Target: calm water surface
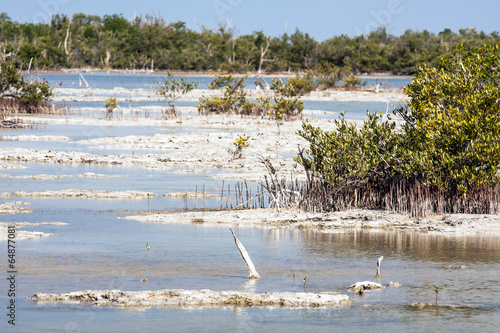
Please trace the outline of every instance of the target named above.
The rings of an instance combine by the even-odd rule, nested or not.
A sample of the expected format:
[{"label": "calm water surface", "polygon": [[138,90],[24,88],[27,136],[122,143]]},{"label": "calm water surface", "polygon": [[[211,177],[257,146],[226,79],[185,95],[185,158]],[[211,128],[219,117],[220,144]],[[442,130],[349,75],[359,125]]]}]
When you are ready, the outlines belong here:
[{"label": "calm water surface", "polygon": [[[431,233],[363,231],[346,230],[330,233],[307,230],[264,230],[241,227],[233,229],[248,250],[263,279],[256,281],[246,280],[247,270],[236,249],[228,226],[146,224],[122,219],[123,213],[108,211],[160,209],[183,209],[187,203],[182,199],[170,199],[160,196],[166,192],[193,191],[204,184],[208,193],[220,193],[222,182],[203,175],[180,175],[162,171],[109,166],[21,163],[26,169],[7,169],[0,172],[13,175],[48,174],[71,175],[70,179],[44,181],[29,179],[0,178],[0,192],[59,190],[69,188],[153,191],[161,195],[148,200],[99,200],[44,198],[2,198],[0,202],[26,200],[35,214],[0,215],[0,222],[67,222],[64,226],[45,225],[26,229],[54,233],[51,238],[17,241],[17,324],[14,329],[6,324],[7,280],[2,278],[0,296],[1,313],[0,332],[117,332],[137,331],[152,332],[325,332],[338,331],[361,332],[429,332],[442,331],[465,332],[496,332],[500,324],[500,237],[472,236],[438,236]],[[399,281],[403,286],[368,292],[364,297],[352,295],[354,305],[324,309],[236,309],[232,308],[119,310],[75,304],[37,304],[24,300],[38,291],[58,293],[90,289],[149,290],[171,288],[249,291],[334,292],[346,293],[349,284],[365,280],[378,281],[374,278],[376,258],[383,255],[381,284]],[[74,125],[48,125],[28,131],[0,131],[0,135],[64,135],[76,140],[107,136],[144,135],[192,130],[187,128],[127,127],[78,127]],[[147,86],[154,77],[143,75],[132,78],[119,75],[84,75],[88,81],[106,88],[118,85],[125,87]],[[416,310],[407,306],[414,302],[435,302],[435,286],[439,288],[438,303],[475,305],[468,309],[451,309],[447,308]],[[365,111],[367,105],[352,103],[334,106],[324,102],[311,102],[309,108],[337,112],[337,108]],[[48,148],[48,143],[0,141],[0,147],[25,147]],[[49,142],[53,150],[79,150],[75,142]],[[121,177],[92,179],[77,177],[82,172],[93,172]],[[197,206],[219,207],[220,199],[197,200]],[[6,242],[0,242],[3,249],[2,270],[6,275]],[[374,104],[381,113],[387,108],[385,103]],[[466,265],[465,269],[449,269],[450,266]],[[64,76],[63,84],[77,79]],[[194,201],[188,200],[187,205],[193,209]],[[94,153],[111,153],[95,149]],[[146,249],[146,241],[151,247],[150,253]],[[139,282],[144,278],[150,279],[147,283]]]},{"label": "calm water surface", "polygon": [[[164,81],[164,74],[144,73],[136,73],[126,72],[120,73],[114,72],[110,73],[100,72],[88,72],[90,73],[81,72],[85,80],[84,82],[79,73],[54,74],[50,73],[45,73],[36,75],[47,80],[51,86],[57,85],[63,88],[86,88],[85,81],[87,81],[89,87],[93,88],[106,89],[124,88],[127,89],[150,89],[154,84]],[[399,88],[409,84],[411,76],[390,76],[388,77],[360,77],[362,81],[366,81],[366,87],[374,86],[379,83],[381,88]],[[207,89],[207,85],[211,82],[213,78],[209,76],[185,76],[186,82],[199,82],[198,89]],[[255,82],[255,77],[250,76],[245,79],[248,88],[253,89],[256,87]],[[265,81],[271,84],[273,78],[265,78]],[[181,76],[173,75],[176,79]],[[287,78],[282,78],[285,82]]]},{"label": "calm water surface", "polygon": [[[22,331],[104,331],[121,332],[132,328],[155,332],[206,331],[326,331],[334,329],[358,332],[376,330],[389,331],[493,331],[499,320],[500,302],[500,237],[446,237],[423,233],[352,231],[328,234],[305,230],[263,230],[239,227],[235,231],[250,253],[263,278],[258,281],[247,281],[246,269],[237,251],[227,226],[211,227],[200,225],[169,225],[147,224],[117,218],[124,215],[100,212],[107,207],[147,209],[145,201],[100,202],[75,199],[28,199],[37,213],[0,217],[0,221],[25,221],[34,222],[51,221],[68,222],[66,226],[38,226],[36,230],[55,233],[53,237],[18,242],[18,328]],[[196,310],[162,309],[131,310],[101,309],[71,304],[34,304],[23,299],[37,292],[64,292],[89,289],[149,290],[167,288],[238,290],[261,292],[275,291],[314,292],[329,291],[345,293],[349,284],[363,280],[378,280],[374,278],[376,257],[384,255],[381,283],[400,282],[404,286],[369,292],[363,297],[352,295],[355,304],[347,307],[324,309],[200,309]],[[438,304],[468,304],[478,306],[470,309],[415,310],[406,306],[414,301],[435,302],[434,285],[440,287]],[[466,265],[465,269],[448,269],[448,265]],[[149,278],[149,283],[140,283],[141,278]],[[146,241],[152,247],[149,253],[145,247]],[[308,281],[305,288],[302,279],[306,276]],[[8,300],[2,294],[2,305]]]}]

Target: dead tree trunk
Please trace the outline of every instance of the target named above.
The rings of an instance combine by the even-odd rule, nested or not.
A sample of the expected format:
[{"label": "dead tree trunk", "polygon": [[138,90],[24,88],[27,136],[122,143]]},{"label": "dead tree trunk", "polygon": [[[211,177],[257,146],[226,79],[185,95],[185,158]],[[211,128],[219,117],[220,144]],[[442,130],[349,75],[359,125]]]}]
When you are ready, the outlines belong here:
[{"label": "dead tree trunk", "polygon": [[243,259],[247,265],[249,269],[249,274],[248,279],[260,279],[261,277],[259,273],[256,270],[252,262],[248,253],[243,245],[237,238],[234,233],[232,229],[230,227],[230,230],[234,238],[237,247]]},{"label": "dead tree trunk", "polygon": [[70,37],[70,33],[71,19],[70,21],[69,19],[68,24],[66,35],[64,42],[64,47],[65,53],[68,57],[69,55],[69,53],[68,40]]},{"label": "dead tree trunk", "polygon": [[109,65],[111,57],[111,53],[107,48],[106,53],[106,57],[104,61],[105,66],[108,67],[109,67]]},{"label": "dead tree trunk", "polygon": [[258,73],[261,73],[263,64],[266,61],[270,61],[270,60],[265,58],[266,55],[268,51],[270,44],[270,40],[268,39],[266,39],[266,45],[265,47],[261,46],[260,49],[260,55],[258,69]]}]

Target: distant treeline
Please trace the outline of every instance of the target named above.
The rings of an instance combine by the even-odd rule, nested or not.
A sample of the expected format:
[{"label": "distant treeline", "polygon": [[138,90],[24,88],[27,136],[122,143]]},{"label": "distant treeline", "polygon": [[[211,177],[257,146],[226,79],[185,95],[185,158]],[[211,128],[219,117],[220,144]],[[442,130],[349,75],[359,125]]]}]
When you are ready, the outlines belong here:
[{"label": "distant treeline", "polygon": [[121,69],[148,69],[197,71],[224,70],[235,72],[260,71],[275,72],[300,71],[315,68],[321,62],[345,68],[355,73],[388,72],[396,74],[413,74],[417,65],[425,63],[435,66],[448,48],[454,48],[456,44],[464,42],[471,46],[480,46],[485,44],[500,45],[500,35],[496,32],[488,33],[478,32],[473,28],[460,29],[458,33],[446,29],[438,34],[408,30],[401,36],[390,35],[383,26],[366,36],[350,37],[346,35],[335,36],[320,43],[306,33],[297,30],[292,34],[284,34],[278,37],[267,36],[264,31],[256,31],[250,35],[236,35],[229,25],[221,25],[215,30],[203,27],[198,31],[188,29],[183,21],[167,23],[162,17],[151,15],[137,17],[131,22],[119,14],[101,16],[76,14],[71,17],[64,15],[54,15],[50,23],[14,23],[6,13],[0,13],[0,52],[18,51],[18,55],[26,67],[30,63],[38,68],[49,69],[87,67]]}]

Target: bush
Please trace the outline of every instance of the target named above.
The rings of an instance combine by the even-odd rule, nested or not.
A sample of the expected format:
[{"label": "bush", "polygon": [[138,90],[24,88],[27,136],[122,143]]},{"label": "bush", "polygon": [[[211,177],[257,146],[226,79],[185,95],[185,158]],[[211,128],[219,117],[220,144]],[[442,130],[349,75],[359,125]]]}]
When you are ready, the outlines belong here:
[{"label": "bush", "polygon": [[214,78],[208,85],[208,89],[218,89],[227,87],[233,90],[237,90],[244,89],[246,86],[245,80],[247,76],[246,75],[239,78],[235,77],[231,73],[225,72],[227,73],[216,73]]},{"label": "bush", "polygon": [[434,185],[454,192],[457,191],[465,195],[471,186],[480,185],[494,186],[499,183],[498,171],[500,160],[500,57],[498,46],[485,45],[481,48],[469,48],[462,43],[455,51],[441,59],[440,65],[435,68],[425,66],[421,67],[405,90],[410,99],[408,104],[412,111],[407,118],[406,133],[414,142],[407,158],[410,164],[407,172],[419,172],[429,185]]},{"label": "bush", "polygon": [[215,77],[207,86],[211,89],[217,89],[224,88],[224,93],[222,98],[217,96],[213,97],[201,97],[197,106],[200,114],[223,113],[241,113],[243,107],[247,113],[250,107],[247,103],[246,94],[243,89],[246,85],[244,81],[246,76],[239,78],[234,77],[231,73],[226,73],[224,74],[216,74]]},{"label": "bush", "polygon": [[169,72],[167,72],[167,76],[164,77],[164,82],[159,82],[153,86],[156,94],[162,96],[166,101],[169,107],[169,111],[165,113],[173,116],[177,116],[177,112],[175,107],[175,103],[180,97],[197,88],[199,82],[188,83],[185,78],[174,79],[173,75]]},{"label": "bush", "polygon": [[11,98],[17,101],[20,112],[33,113],[39,112],[42,108],[45,109],[46,103],[52,95],[52,91],[46,79],[39,80],[35,78],[31,79],[21,75],[20,69],[20,64],[15,53],[3,54],[0,53],[0,100],[7,98]]},{"label": "bush", "polygon": [[234,142],[235,150],[233,154],[233,158],[242,158],[243,152],[244,149],[250,146],[251,142],[250,140],[250,136],[243,136],[239,135],[237,139]]},{"label": "bush", "polygon": [[112,119],[113,113],[113,111],[118,105],[116,97],[109,97],[111,98],[107,98],[104,104],[104,105],[107,110],[107,118]]},{"label": "bush", "polygon": [[288,82],[284,84],[281,79],[272,79],[271,89],[275,92],[274,100],[274,104],[272,110],[275,119],[279,120],[286,119],[294,119],[302,116],[302,112],[304,108],[303,103],[297,93],[296,87],[293,84],[293,82]]},{"label": "bush", "polygon": [[[400,130],[396,130],[396,124],[389,119],[384,120],[381,115],[369,114],[361,129],[346,122],[342,114],[335,131],[325,132],[306,123],[298,133],[310,143],[309,149],[301,151],[297,160],[306,169],[311,185],[314,179],[320,181],[324,197],[330,197],[330,206],[345,207],[361,202],[370,203],[374,208],[389,207],[419,215],[434,213],[500,213],[500,102],[500,54],[497,46],[486,45],[482,48],[469,48],[461,44],[455,51],[441,59],[440,65],[435,68],[421,67],[405,90],[410,99],[408,108],[397,108],[394,113],[402,117],[404,122]],[[331,197],[335,192],[342,193],[344,199]],[[343,204],[337,203],[345,199]]]},{"label": "bush", "polygon": [[344,80],[343,86],[347,88],[363,87],[364,86],[367,84],[367,81],[362,80],[353,75],[347,76]]},{"label": "bush", "polygon": [[309,71],[309,72],[302,76],[298,75],[298,74],[294,77],[287,80],[288,85],[293,87],[295,95],[300,96],[306,95],[308,94],[315,89],[314,78],[314,73],[313,73]]},{"label": "bush", "polygon": [[358,129],[356,125],[348,123],[344,118],[345,113],[341,112],[341,118],[335,121],[336,131],[324,131],[304,122],[302,128],[297,133],[310,142],[310,148],[306,151],[308,156],[301,155],[296,159],[308,172],[312,172],[314,176],[320,178],[327,187],[344,186],[359,186],[370,183],[385,182],[395,177],[394,171],[398,169],[397,148],[401,138],[395,131],[395,122],[380,122],[382,114],[367,113],[368,119],[364,120],[362,128]]},{"label": "bush", "polygon": [[217,96],[211,97],[201,97],[199,102],[197,106],[199,114],[210,114],[214,113],[218,114],[229,113],[233,113],[240,114],[243,106],[247,103],[246,96],[245,92],[241,90],[235,89],[231,89],[230,87],[226,87],[222,98]]},{"label": "bush", "polygon": [[336,66],[326,61],[321,61],[318,65],[316,69],[315,74],[318,86],[322,89],[327,89],[336,87],[338,83],[342,81],[349,73],[349,68]]},{"label": "bush", "polygon": [[291,82],[284,83],[279,79],[274,79],[271,88],[275,93],[271,103],[271,97],[257,97],[255,103],[247,100],[245,91],[242,89],[245,87],[244,78],[236,78],[229,74],[217,75],[209,85],[210,88],[218,88],[225,87],[223,97],[202,97],[197,106],[200,114],[223,113],[231,113],[245,115],[263,116],[267,115],[280,122],[284,120],[294,119],[302,115],[303,107],[303,103],[297,94],[298,88]]}]

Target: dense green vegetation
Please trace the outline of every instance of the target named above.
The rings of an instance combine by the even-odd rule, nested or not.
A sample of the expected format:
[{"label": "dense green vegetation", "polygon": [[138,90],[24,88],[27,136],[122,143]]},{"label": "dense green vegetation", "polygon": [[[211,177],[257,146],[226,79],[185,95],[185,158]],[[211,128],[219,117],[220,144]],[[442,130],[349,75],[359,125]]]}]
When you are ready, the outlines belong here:
[{"label": "dense green vegetation", "polygon": [[498,213],[500,209],[500,54],[498,46],[468,47],[461,43],[454,51],[442,58],[437,67],[421,66],[405,90],[410,99],[407,108],[395,109],[395,114],[401,117],[402,125],[398,128],[396,122],[371,113],[360,128],[342,118],[336,121],[337,129],[333,131],[325,131],[305,123],[299,134],[311,143],[309,149],[301,152],[297,160],[305,167],[311,182],[316,178],[320,183],[320,189],[315,189],[328,210],[348,206],[367,205],[373,207],[409,211],[415,215],[450,212]]},{"label": "dense green vegetation", "polygon": [[[93,15],[75,14],[71,17],[63,15],[54,15],[50,23],[15,23],[3,12],[0,16],[0,43],[4,44],[8,51],[19,48],[20,61],[27,65],[32,58],[37,68],[83,67],[133,69],[190,70],[222,70],[234,72],[261,71],[271,72],[298,71],[334,66],[355,73],[369,73],[375,71],[388,71],[397,74],[413,74],[420,63],[436,67],[440,58],[447,50],[462,42],[475,46],[500,44],[500,36],[495,32],[488,34],[471,29],[461,29],[458,33],[447,29],[437,34],[409,30],[400,36],[389,35],[383,27],[365,36],[335,36],[320,43],[306,33],[300,31],[271,38],[261,31],[239,36],[228,26],[221,26],[217,29],[202,27],[201,31],[195,31],[187,28],[184,22],[167,22],[159,16],[136,17],[132,22],[117,14],[101,17]],[[325,77],[324,86],[328,85],[332,77]]]},{"label": "dense green vegetation", "polygon": [[29,78],[21,73],[19,69],[20,65],[20,61],[15,51],[7,53],[3,50],[0,50],[0,106],[2,110],[2,116],[7,106],[13,106],[12,109],[22,112],[33,113],[38,111],[43,106],[47,106],[46,102],[52,95],[52,90],[45,79],[41,80],[33,78]]}]

